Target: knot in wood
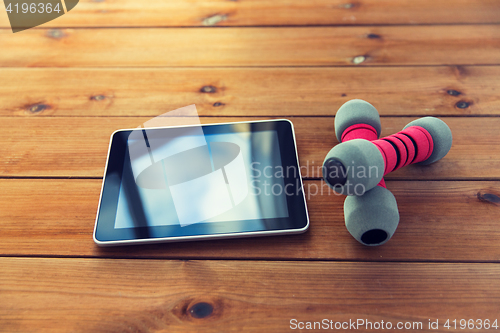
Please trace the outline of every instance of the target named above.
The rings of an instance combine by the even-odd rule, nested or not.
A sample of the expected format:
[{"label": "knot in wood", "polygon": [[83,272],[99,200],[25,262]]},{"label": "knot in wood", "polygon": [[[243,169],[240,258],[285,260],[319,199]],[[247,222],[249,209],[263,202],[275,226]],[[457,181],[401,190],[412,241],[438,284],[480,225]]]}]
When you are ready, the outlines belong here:
[{"label": "knot in wood", "polygon": [[205,93],[213,93],[217,92],[217,88],[213,86],[209,85],[207,86],[203,86],[200,90],[200,92]]},{"label": "knot in wood", "polygon": [[468,102],[464,101],[460,101],[456,103],[456,107],[462,109],[468,108],[471,105]]},{"label": "knot in wood", "polygon": [[198,319],[205,318],[209,316],[213,313],[213,307],[211,304],[204,302],[200,302],[195,304],[190,308],[188,309],[188,313],[193,317]]}]

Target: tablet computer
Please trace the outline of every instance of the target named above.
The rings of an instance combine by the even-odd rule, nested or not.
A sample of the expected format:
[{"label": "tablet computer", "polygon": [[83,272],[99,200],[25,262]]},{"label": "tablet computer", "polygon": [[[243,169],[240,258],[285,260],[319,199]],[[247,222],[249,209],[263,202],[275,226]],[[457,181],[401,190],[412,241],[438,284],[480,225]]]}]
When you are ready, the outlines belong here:
[{"label": "tablet computer", "polygon": [[293,125],[289,120],[260,121],[156,128],[119,130],[112,134],[93,236],[96,243],[102,246],[238,237],[299,233],[306,231],[309,225],[309,221],[296,147]]}]

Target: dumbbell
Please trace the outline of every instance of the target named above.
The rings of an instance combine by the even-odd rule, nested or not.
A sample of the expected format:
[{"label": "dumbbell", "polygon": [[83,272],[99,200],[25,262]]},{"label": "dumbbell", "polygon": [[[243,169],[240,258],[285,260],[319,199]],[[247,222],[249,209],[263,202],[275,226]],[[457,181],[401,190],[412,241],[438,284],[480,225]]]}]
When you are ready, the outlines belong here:
[{"label": "dumbbell", "polygon": [[[396,200],[394,196],[386,187],[383,179],[377,184],[379,185],[359,196],[347,196],[344,202],[344,211],[346,227],[353,237],[361,243],[370,246],[381,245],[390,239],[394,233],[399,222],[399,214]],[[335,132],[340,143],[355,139],[376,140],[380,137],[381,125],[378,111],[370,104],[361,100],[351,100],[343,105],[336,114],[335,121]],[[330,159],[326,157],[323,170],[325,178],[328,184],[326,170],[338,169],[344,167],[338,159]]]},{"label": "dumbbell", "polygon": [[[429,164],[438,160],[445,156],[451,147],[452,140],[450,128],[439,119],[431,117],[422,118],[410,123],[400,132],[394,135],[378,140],[381,129],[380,120],[377,110],[370,104],[361,100],[353,100],[346,103],[340,108],[335,117],[335,130],[337,138],[341,143],[332,149],[327,156],[323,166],[324,178],[327,183],[338,192],[349,195],[344,202],[344,211],[346,226],[350,233],[360,242],[365,245],[381,245],[391,238],[395,231],[399,222],[399,215],[396,200],[390,191],[386,189],[382,176],[401,167],[412,163]],[[376,175],[366,174],[366,168],[374,167]],[[353,170],[357,166],[365,167],[364,172]],[[361,194],[356,191],[357,185],[361,187]],[[349,182],[353,186],[354,192],[349,187]],[[352,167],[352,174],[349,173],[349,167]],[[384,169],[381,177],[379,170]]]},{"label": "dumbbell", "polygon": [[323,166],[325,180],[333,189],[342,194],[351,195],[361,195],[366,191],[372,189],[381,181],[383,176],[404,166],[415,163],[423,165],[434,163],[446,155],[451,148],[452,140],[451,129],[441,120],[434,117],[424,117],[411,122],[405,126],[401,132],[392,135],[381,139],[377,139],[380,134],[380,120],[377,110],[370,104],[361,100],[353,100],[344,104],[337,113],[335,119],[335,130],[337,138],[341,143],[332,148],[326,157]]}]

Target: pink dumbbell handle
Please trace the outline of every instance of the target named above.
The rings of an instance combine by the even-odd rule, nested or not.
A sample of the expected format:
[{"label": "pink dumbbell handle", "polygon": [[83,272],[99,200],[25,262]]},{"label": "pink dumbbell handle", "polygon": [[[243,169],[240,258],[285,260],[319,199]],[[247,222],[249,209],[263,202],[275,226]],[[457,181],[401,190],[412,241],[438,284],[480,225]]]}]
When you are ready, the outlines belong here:
[{"label": "pink dumbbell handle", "polygon": [[[342,142],[354,139],[363,139],[368,140],[375,144],[381,153],[384,159],[384,175],[407,165],[414,163],[418,163],[426,160],[431,156],[434,146],[432,137],[429,132],[422,127],[418,126],[411,126],[397,133],[381,139],[377,139],[377,132],[372,126],[365,124],[356,124],[347,128],[342,135]],[[383,178],[379,185],[385,187]]]},{"label": "pink dumbbell handle", "polygon": [[341,142],[344,142],[355,139],[364,139],[369,141],[373,141],[378,139],[378,135],[376,129],[370,125],[366,124],[356,124],[347,128],[342,134],[341,138]]},{"label": "pink dumbbell handle", "polygon": [[384,159],[385,166],[384,175],[407,165],[424,161],[428,159],[432,154],[434,146],[432,137],[429,132],[422,127],[418,126],[410,126],[402,131],[387,137],[377,140],[372,141],[379,149]]}]

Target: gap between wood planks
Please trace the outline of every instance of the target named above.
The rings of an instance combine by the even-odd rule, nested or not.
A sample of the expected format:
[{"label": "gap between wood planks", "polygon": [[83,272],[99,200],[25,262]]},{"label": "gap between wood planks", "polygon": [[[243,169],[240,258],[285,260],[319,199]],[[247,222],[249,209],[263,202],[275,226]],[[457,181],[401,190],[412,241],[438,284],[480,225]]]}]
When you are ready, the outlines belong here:
[{"label": "gap between wood planks", "polygon": [[403,260],[399,259],[374,260],[366,259],[342,259],[336,258],[332,259],[324,258],[288,258],[278,257],[274,258],[246,257],[182,257],[172,257],[166,258],[142,256],[119,256],[107,257],[87,255],[53,255],[35,254],[31,255],[25,254],[0,254],[0,258],[22,258],[45,259],[82,259],[115,260],[129,260],[152,261],[186,262],[199,261],[234,261],[257,262],[282,262],[291,263],[295,262],[300,263],[308,262],[321,263],[354,263],[352,264],[365,263],[396,264],[404,263],[427,264],[500,264],[500,260],[453,260],[445,259],[441,260],[431,259],[426,260],[420,259],[407,259]]}]

